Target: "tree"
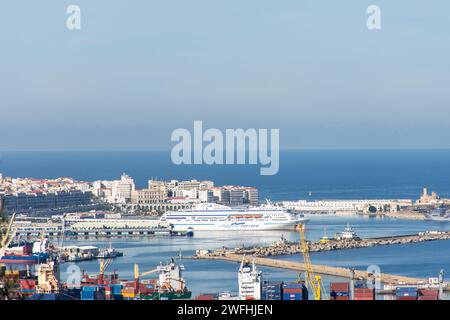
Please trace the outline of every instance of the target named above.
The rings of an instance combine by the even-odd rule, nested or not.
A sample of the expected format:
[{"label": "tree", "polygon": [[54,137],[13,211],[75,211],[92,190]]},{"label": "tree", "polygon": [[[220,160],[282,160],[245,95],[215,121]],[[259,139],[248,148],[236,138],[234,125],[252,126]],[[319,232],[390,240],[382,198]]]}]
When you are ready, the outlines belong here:
[{"label": "tree", "polygon": [[370,213],[376,213],[377,211],[376,207],[372,205],[369,205],[368,210]]}]

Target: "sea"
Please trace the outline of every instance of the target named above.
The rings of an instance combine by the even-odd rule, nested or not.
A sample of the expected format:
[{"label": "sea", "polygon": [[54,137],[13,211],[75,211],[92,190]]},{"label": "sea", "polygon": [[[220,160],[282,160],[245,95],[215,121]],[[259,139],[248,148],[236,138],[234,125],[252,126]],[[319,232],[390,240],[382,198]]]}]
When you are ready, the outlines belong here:
[{"label": "sea", "polygon": [[[292,150],[280,152],[280,168],[278,174],[273,176],[260,176],[259,165],[174,165],[170,159],[170,151],[72,152],[0,152],[0,171],[4,176],[41,178],[72,177],[79,180],[117,179],[124,172],[133,177],[138,188],[146,187],[148,179],[172,180],[199,179],[212,180],[217,185],[241,185],[258,187],[261,200],[338,199],[418,199],[424,185],[442,197],[450,197],[450,150]],[[198,249],[213,249],[225,246],[230,248],[243,246],[266,245],[284,237],[292,241],[299,241],[299,235],[294,231],[251,231],[247,232],[196,232],[193,238],[174,237],[123,238],[119,239],[82,239],[75,241],[66,241],[67,244],[93,245],[101,247],[112,246],[124,252],[124,256],[114,260],[109,267],[109,271],[116,270],[120,277],[131,279],[133,275],[133,265],[138,262],[141,270],[148,270],[173,258],[185,265],[184,277],[193,294],[228,291],[237,292],[238,287],[237,278],[238,264],[230,262],[188,259]],[[436,277],[441,270],[450,270],[450,241],[432,241],[412,244],[311,253],[313,263],[354,268],[364,270],[373,265],[378,266],[382,272],[422,278]],[[332,236],[350,224],[360,237],[369,237],[410,234],[430,230],[450,230],[450,223],[353,216],[313,215],[307,225],[307,237],[314,241],[325,235]],[[303,276],[292,271],[262,267],[264,280],[291,281]],[[88,273],[97,273],[99,267],[98,260],[76,264]],[[290,255],[276,258],[297,261],[303,261],[301,255]],[[324,277],[325,285],[340,279]],[[62,269],[62,278],[67,277],[67,264]]]}]

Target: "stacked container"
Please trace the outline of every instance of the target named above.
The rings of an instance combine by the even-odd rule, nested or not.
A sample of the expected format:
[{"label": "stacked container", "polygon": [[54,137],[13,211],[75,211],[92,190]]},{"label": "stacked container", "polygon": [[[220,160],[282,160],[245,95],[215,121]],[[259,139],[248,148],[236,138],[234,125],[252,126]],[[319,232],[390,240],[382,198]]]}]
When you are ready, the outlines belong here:
[{"label": "stacked container", "polygon": [[263,283],[262,290],[262,300],[282,300],[283,295],[282,297],[283,282],[282,282],[267,281]]},{"label": "stacked container", "polygon": [[362,285],[359,285],[354,287],[354,295],[353,299],[356,300],[375,300],[375,294],[374,289],[368,288],[366,286]]},{"label": "stacked container", "polygon": [[64,293],[69,297],[70,297],[75,300],[80,300],[81,296],[81,293],[82,289],[80,288],[68,288]]},{"label": "stacked container", "polygon": [[124,299],[129,300],[133,300],[136,296],[136,292],[134,287],[124,287],[121,291],[123,298]]},{"label": "stacked container", "polygon": [[[123,300],[122,291],[122,285],[120,284],[111,284],[107,287],[109,287],[109,295],[110,295],[109,299],[112,300]],[[106,298],[107,300],[108,298],[108,293],[107,291],[105,292]]]},{"label": "stacked container", "polygon": [[301,283],[284,283],[282,287],[282,293],[283,299],[281,300],[308,300],[308,293],[307,289],[305,285]]},{"label": "stacked container", "polygon": [[396,299],[399,300],[417,300],[418,296],[418,291],[417,287],[397,287],[396,290]]},{"label": "stacked container", "polygon": [[350,294],[350,288],[349,283],[345,282],[335,282],[330,284],[330,300],[349,300]]},{"label": "stacked container", "polygon": [[105,300],[106,298],[106,292],[105,287],[98,287],[96,293],[95,300]]},{"label": "stacked container", "polygon": [[81,293],[81,300],[96,300],[96,295],[97,287],[95,286],[83,286]]},{"label": "stacked container", "polygon": [[431,290],[421,289],[423,290],[419,290],[418,299],[419,300],[438,300],[439,298],[439,291],[437,290]]},{"label": "stacked container", "polygon": [[25,296],[29,296],[35,293],[36,285],[36,280],[32,279],[21,279],[20,282],[20,292]]}]

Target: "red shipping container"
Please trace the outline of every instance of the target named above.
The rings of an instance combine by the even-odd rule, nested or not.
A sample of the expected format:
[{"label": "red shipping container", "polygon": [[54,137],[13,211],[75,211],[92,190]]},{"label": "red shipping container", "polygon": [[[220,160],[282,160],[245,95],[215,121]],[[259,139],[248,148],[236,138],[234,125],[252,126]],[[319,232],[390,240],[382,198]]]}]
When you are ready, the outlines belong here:
[{"label": "red shipping container", "polygon": [[348,301],[349,299],[349,297],[347,296],[338,296],[334,298],[331,299],[334,300],[341,300]]},{"label": "red shipping container", "polygon": [[431,290],[423,289],[419,291],[419,296],[434,296],[438,297],[439,294],[438,290]]},{"label": "red shipping container", "polygon": [[423,296],[419,296],[417,300],[438,300],[438,297],[437,296],[425,295]]},{"label": "red shipping container", "polygon": [[330,289],[331,291],[340,292],[349,292],[349,283],[344,283],[346,282],[339,283],[335,282],[330,284]]},{"label": "red shipping container", "polygon": [[198,295],[196,298],[196,300],[215,300],[215,296],[211,294],[211,295],[206,294],[204,295]]},{"label": "red shipping container", "polygon": [[302,293],[302,289],[300,288],[283,288],[283,293]]},{"label": "red shipping container", "polygon": [[373,296],[356,296],[355,295],[354,300],[374,300]]},{"label": "red shipping container", "polygon": [[395,300],[417,300],[416,297],[412,296],[397,296],[397,299]]},{"label": "red shipping container", "polygon": [[20,288],[23,290],[34,290],[36,287],[36,280],[33,280],[24,279],[20,280]]}]

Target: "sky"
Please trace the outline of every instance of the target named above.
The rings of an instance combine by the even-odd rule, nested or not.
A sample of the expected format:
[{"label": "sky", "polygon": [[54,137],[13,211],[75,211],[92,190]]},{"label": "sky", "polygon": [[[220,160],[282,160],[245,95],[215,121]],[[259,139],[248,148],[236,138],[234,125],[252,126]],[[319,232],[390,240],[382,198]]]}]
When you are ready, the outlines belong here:
[{"label": "sky", "polygon": [[[450,2],[446,0],[417,1],[413,0],[357,0],[335,1],[313,0],[215,0],[115,1],[111,0],[27,1],[16,0],[2,3],[0,9],[0,150],[166,150],[172,147],[171,132],[178,128],[193,129],[193,120],[202,120],[204,128],[275,128],[280,130],[281,149],[450,148]],[[81,30],[66,29],[67,7],[73,3],[81,7]],[[368,30],[366,9],[373,3],[381,8],[381,30]]]}]

